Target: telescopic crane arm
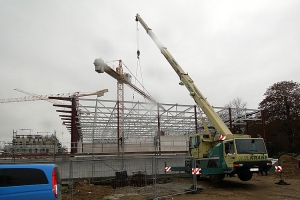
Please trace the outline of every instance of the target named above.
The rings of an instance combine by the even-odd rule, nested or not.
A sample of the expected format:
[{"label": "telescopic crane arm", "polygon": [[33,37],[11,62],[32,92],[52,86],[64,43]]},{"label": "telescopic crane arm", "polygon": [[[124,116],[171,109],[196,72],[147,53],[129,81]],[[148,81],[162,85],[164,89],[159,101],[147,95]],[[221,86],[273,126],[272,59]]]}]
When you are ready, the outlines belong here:
[{"label": "telescopic crane arm", "polygon": [[164,56],[178,75],[181,81],[181,84],[186,86],[186,87],[190,93],[190,94],[200,108],[201,108],[208,118],[213,125],[217,132],[222,135],[228,135],[232,134],[231,132],[212,107],[201,92],[198,89],[188,74],[184,72],[184,71],[176,61],[174,58],[158,39],[152,31],[139,15],[137,13],[136,17],[136,21],[141,22],[139,23],[143,26],[147,33],[152,39],[158,47]]}]

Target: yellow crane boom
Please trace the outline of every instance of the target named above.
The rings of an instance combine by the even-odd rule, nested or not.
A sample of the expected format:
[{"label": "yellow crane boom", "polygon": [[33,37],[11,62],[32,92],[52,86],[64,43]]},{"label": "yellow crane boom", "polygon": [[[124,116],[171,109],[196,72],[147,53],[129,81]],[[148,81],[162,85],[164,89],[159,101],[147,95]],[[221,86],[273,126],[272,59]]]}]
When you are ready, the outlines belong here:
[{"label": "yellow crane boom", "polygon": [[136,21],[140,22],[140,23],[144,28],[149,36],[150,36],[155,43],[157,45],[161,52],[170,64],[180,78],[182,85],[185,85],[188,90],[189,91],[191,96],[195,101],[200,108],[201,108],[208,118],[213,125],[217,132],[222,135],[228,135],[232,134],[228,127],[226,125],[221,119],[217,113],[215,112],[213,108],[206,99],[196,86],[193,81],[188,74],[184,72],[184,71],[180,66],[175,59],[163,45],[152,31],[139,15],[137,13],[136,17]]}]

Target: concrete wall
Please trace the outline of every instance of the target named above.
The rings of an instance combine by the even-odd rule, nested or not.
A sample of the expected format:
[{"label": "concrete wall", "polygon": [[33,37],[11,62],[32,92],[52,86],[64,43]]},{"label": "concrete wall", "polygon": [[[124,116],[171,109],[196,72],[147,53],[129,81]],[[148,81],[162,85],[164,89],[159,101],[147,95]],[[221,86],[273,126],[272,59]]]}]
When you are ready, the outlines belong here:
[{"label": "concrete wall", "polygon": [[184,136],[161,136],[160,139],[160,143],[159,140],[155,141],[155,138],[132,139],[125,139],[124,142],[123,147],[119,144],[118,146],[118,140],[113,140],[109,141],[109,140],[98,142],[93,143],[95,144],[89,143],[83,143],[82,153],[113,153],[122,152],[122,147],[123,149],[124,147],[124,152],[152,152],[156,151],[159,147],[159,143],[160,145],[160,150],[163,151],[188,151],[188,137]]}]

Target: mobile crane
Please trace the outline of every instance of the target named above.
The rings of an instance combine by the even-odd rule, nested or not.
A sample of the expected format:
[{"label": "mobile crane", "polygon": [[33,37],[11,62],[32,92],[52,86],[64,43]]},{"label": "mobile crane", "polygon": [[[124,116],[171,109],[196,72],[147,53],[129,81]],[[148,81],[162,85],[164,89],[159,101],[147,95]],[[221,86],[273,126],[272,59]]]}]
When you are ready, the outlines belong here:
[{"label": "mobile crane", "polygon": [[201,174],[209,176],[210,180],[214,183],[222,181],[226,175],[231,176],[237,175],[240,180],[245,181],[249,181],[252,177],[253,173],[267,174],[268,170],[272,167],[272,163],[268,156],[268,155],[263,138],[253,138],[249,135],[239,134],[232,134],[231,132],[196,86],[191,78],[180,66],[174,58],[158,39],[152,31],[139,15],[138,13],[136,16],[136,21],[140,23],[158,47],[164,56],[180,78],[180,84],[185,86],[196,103],[203,111],[215,129],[216,133],[212,134],[209,130],[203,118],[202,120],[204,132],[200,133],[195,133],[189,137],[189,156],[193,159],[187,159],[185,162],[185,168],[187,172],[191,172],[191,168],[194,166],[201,169]]}]

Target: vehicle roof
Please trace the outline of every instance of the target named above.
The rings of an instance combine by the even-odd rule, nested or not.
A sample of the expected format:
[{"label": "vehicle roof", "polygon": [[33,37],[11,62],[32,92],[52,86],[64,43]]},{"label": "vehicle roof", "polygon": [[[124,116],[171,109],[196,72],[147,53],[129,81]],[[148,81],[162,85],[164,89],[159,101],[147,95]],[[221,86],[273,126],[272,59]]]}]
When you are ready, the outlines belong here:
[{"label": "vehicle roof", "polygon": [[54,164],[0,164],[0,169],[7,168],[36,168],[44,170],[51,170],[56,167],[58,167]]},{"label": "vehicle roof", "polygon": [[55,169],[57,166],[54,164],[5,164],[1,165],[0,163],[0,170],[5,169],[5,170],[14,169],[35,169],[42,170],[45,174],[49,182],[49,184],[51,183],[52,173],[54,168]]}]

